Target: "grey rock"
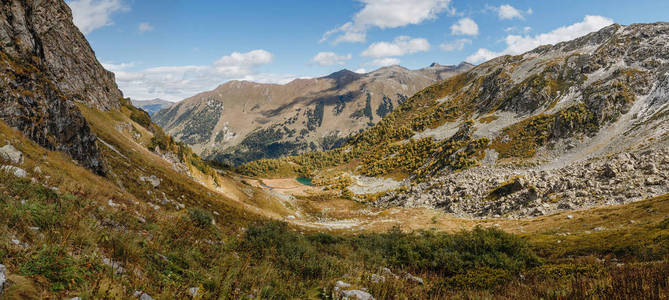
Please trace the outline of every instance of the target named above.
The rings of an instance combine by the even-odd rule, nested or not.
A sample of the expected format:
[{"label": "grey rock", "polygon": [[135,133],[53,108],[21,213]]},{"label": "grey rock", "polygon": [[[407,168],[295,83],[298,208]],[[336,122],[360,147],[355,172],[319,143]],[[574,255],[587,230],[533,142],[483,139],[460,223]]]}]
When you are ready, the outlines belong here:
[{"label": "grey rock", "polygon": [[14,164],[18,164],[19,165],[24,163],[24,160],[22,152],[18,150],[10,144],[8,144],[0,148],[0,158],[7,160]]},{"label": "grey rock", "polygon": [[24,178],[28,176],[27,172],[24,170],[20,168],[13,166],[2,166],[1,168],[0,166],[0,171],[3,171],[11,174],[15,176],[16,177]]},{"label": "grey rock", "polygon": [[409,273],[407,273],[404,278],[408,281],[411,282],[422,285],[424,284],[424,282],[422,278],[415,276]]},{"label": "grey rock", "polygon": [[344,290],[340,292],[340,295],[345,299],[368,300],[372,300],[376,299],[369,293],[361,290]]},{"label": "grey rock", "polygon": [[139,180],[143,182],[148,182],[155,188],[156,188],[160,185],[161,181],[159,178],[154,175],[150,175],[152,176],[140,176]]},{"label": "grey rock", "polygon": [[200,288],[198,287],[192,287],[189,289],[189,293],[192,297],[196,297],[200,294],[199,293]]},{"label": "grey rock", "polygon": [[371,281],[374,283],[382,283],[386,281],[386,278],[383,276],[375,274],[372,274],[371,277]]},{"label": "grey rock", "polygon": [[0,296],[4,291],[4,289],[7,282],[7,269],[4,265],[0,264]]},{"label": "grey rock", "polygon": [[339,288],[347,288],[351,286],[351,285],[345,282],[341,281],[337,281],[335,284],[336,287]]},{"label": "grey rock", "polygon": [[602,176],[606,177],[607,178],[612,178],[616,177],[618,172],[617,171],[613,165],[612,163],[609,163],[605,164],[602,170]]},{"label": "grey rock", "polygon": [[146,293],[142,293],[140,297],[138,298],[141,300],[154,300],[151,296]]}]

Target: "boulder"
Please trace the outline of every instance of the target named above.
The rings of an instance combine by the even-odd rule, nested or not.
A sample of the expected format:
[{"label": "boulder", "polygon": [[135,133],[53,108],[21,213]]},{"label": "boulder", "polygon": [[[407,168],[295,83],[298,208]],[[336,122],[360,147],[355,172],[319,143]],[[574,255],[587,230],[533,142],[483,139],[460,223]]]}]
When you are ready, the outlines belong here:
[{"label": "boulder", "polygon": [[372,295],[367,292],[360,290],[345,290],[340,292],[340,294],[342,298],[346,299],[367,300],[373,300],[375,299]]},{"label": "boulder", "polygon": [[386,281],[385,277],[376,274],[372,274],[371,279],[372,282],[375,283],[382,283]]},{"label": "boulder", "polygon": [[617,176],[617,172],[618,173],[616,169],[611,163],[608,163],[604,165],[602,172],[602,176],[608,178],[613,178]]},{"label": "boulder", "polygon": [[0,171],[3,171],[11,174],[15,176],[16,177],[24,178],[28,176],[27,172],[24,170],[20,168],[13,166],[2,166],[1,168],[0,166]]},{"label": "boulder", "polygon": [[24,160],[22,152],[13,147],[10,143],[0,148],[0,158],[7,160],[14,164],[23,164]]},{"label": "boulder", "polygon": [[145,176],[140,176],[140,181],[144,182],[148,182],[155,188],[157,188],[160,184],[161,182],[159,178],[154,175],[152,175],[147,177]]},{"label": "boulder", "polygon": [[409,273],[407,273],[404,277],[406,281],[412,282],[418,284],[423,285],[424,283],[423,279],[413,275]]},{"label": "boulder", "polygon": [[192,287],[189,289],[189,293],[192,297],[196,297],[200,294],[199,293],[200,288],[198,287]]},{"label": "boulder", "polygon": [[7,273],[6,275],[7,270],[5,266],[1,264],[0,265],[0,296],[4,291],[4,290],[7,280]]}]

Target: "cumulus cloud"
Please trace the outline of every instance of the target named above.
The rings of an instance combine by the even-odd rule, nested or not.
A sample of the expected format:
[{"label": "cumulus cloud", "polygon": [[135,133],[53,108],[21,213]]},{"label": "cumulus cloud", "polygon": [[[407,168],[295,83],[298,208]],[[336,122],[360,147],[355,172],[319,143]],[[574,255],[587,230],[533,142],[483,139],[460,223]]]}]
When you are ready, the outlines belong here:
[{"label": "cumulus cloud", "polygon": [[225,56],[214,62],[214,71],[222,75],[231,76],[245,76],[254,73],[253,69],[258,66],[270,63],[273,61],[274,55],[266,50],[258,49],[260,50],[254,50],[247,53],[243,53],[235,52],[228,56]]},{"label": "cumulus cloud", "polygon": [[388,57],[390,58],[379,58],[367,63],[367,65],[377,67],[381,67],[395,65],[399,65],[401,61],[400,59],[396,58]]},{"label": "cumulus cloud", "polygon": [[492,11],[496,12],[500,20],[506,20],[519,19],[521,20],[525,18],[525,15],[529,15],[533,13],[533,10],[530,8],[525,11],[522,11],[508,4],[505,4],[498,7],[486,5],[486,10]]},{"label": "cumulus cloud", "polygon": [[391,42],[379,42],[371,44],[367,49],[363,51],[361,55],[367,57],[381,58],[382,57],[400,56],[421,52],[430,51],[430,44],[425,38],[412,38],[408,36],[399,36]]},{"label": "cumulus cloud", "polygon": [[465,17],[461,19],[456,23],[451,26],[451,33],[454,35],[465,35],[474,36],[478,35],[479,31],[478,26],[476,22],[470,18]]},{"label": "cumulus cloud", "polygon": [[339,55],[333,52],[319,52],[312,60],[312,62],[322,66],[345,65],[348,60],[352,59],[352,54],[343,55]]},{"label": "cumulus cloud", "polygon": [[142,33],[149,32],[154,30],[154,27],[149,23],[147,22],[143,22],[139,24],[138,29],[140,33]]},{"label": "cumulus cloud", "polygon": [[356,69],[354,72],[359,74],[363,74],[367,73],[367,70],[363,68],[358,68],[360,69]]},{"label": "cumulus cloud", "polygon": [[114,25],[111,16],[114,13],[127,10],[121,0],[72,0],[67,2],[72,11],[74,24],[85,34],[87,34],[95,30],[105,26]]},{"label": "cumulus cloud", "polygon": [[438,14],[448,10],[452,15],[454,11],[450,6],[451,0],[414,0],[410,1],[402,0],[358,0],[365,5],[353,18],[353,20],[325,33],[320,41],[322,42],[327,40],[334,36],[334,43],[347,42],[364,42],[366,39],[366,32],[372,28],[394,28],[401,27],[413,24],[419,24],[427,20],[436,19]]},{"label": "cumulus cloud", "polygon": [[469,56],[466,61],[472,63],[479,63],[499,56],[508,54],[515,55],[521,54],[542,45],[553,44],[574,39],[585,35],[592,32],[597,31],[606,26],[613,24],[613,20],[602,16],[592,16],[588,15],[580,22],[567,26],[560,27],[552,31],[534,36],[526,35],[507,35],[504,41],[507,48],[500,52],[495,52],[484,48],[480,49],[475,53]]},{"label": "cumulus cloud", "polygon": [[448,52],[453,51],[459,51],[463,50],[466,45],[468,45],[472,44],[472,40],[468,39],[458,39],[458,40],[448,43],[442,43],[440,46],[441,49]]},{"label": "cumulus cloud", "polygon": [[290,74],[272,74],[259,72],[258,67],[272,62],[274,57],[270,52],[263,50],[254,50],[246,53],[235,52],[229,55],[222,57],[209,65],[163,66],[134,71],[130,71],[135,65],[131,63],[114,64],[110,63],[104,63],[105,68],[115,73],[117,83],[126,96],[136,99],[148,99],[159,98],[174,101],[183,99],[204,91],[210,90],[229,80],[246,80],[265,83],[287,83],[297,77]]}]

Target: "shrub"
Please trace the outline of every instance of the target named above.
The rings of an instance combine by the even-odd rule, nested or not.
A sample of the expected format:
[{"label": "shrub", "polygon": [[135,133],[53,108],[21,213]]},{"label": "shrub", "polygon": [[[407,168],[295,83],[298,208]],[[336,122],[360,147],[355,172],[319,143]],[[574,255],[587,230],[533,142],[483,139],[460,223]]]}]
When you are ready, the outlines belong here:
[{"label": "shrub", "polygon": [[202,228],[206,228],[210,226],[211,225],[213,221],[213,217],[210,212],[207,211],[199,208],[193,208],[188,211],[190,219],[195,225]]}]

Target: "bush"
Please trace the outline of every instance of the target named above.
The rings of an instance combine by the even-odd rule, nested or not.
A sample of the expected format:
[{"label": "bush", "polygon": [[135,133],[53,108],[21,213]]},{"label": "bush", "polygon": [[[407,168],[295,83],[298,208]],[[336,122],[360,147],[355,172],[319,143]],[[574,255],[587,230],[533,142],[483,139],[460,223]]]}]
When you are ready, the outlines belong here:
[{"label": "bush", "polygon": [[189,209],[188,213],[189,213],[190,220],[197,226],[202,228],[206,228],[213,224],[213,217],[211,213],[205,210],[199,208],[195,208],[193,209]]},{"label": "bush", "polygon": [[44,246],[40,251],[35,254],[20,267],[21,275],[28,276],[40,275],[45,277],[51,284],[51,290],[56,291],[70,289],[73,283],[80,283],[83,281],[81,272],[83,270],[76,265],[74,259],[57,246]]}]

